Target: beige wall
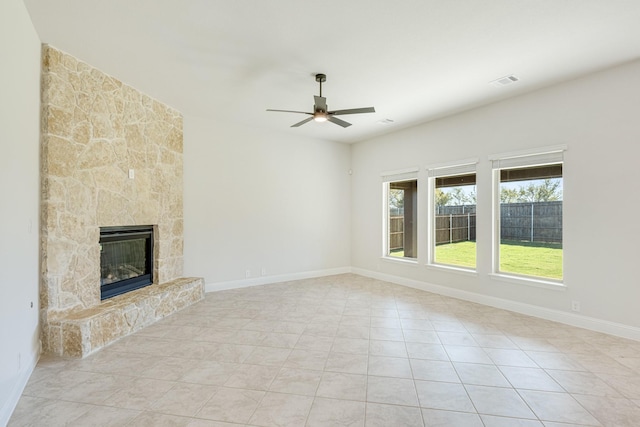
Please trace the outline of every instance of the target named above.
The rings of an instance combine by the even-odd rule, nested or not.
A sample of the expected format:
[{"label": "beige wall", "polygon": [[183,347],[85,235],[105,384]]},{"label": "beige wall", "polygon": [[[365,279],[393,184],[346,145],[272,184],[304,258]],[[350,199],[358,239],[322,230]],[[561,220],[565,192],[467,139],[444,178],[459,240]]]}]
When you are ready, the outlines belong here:
[{"label": "beige wall", "polygon": [[[162,283],[182,276],[183,262],[183,165],[182,152],[183,142],[182,117],[180,113],[168,107],[69,55],[44,45],[42,59],[42,110],[41,157],[42,169],[41,220],[42,258],[41,306],[45,329],[44,344],[47,349],[46,317],[51,314],[93,307],[100,303],[100,279],[99,226],[155,225],[156,262],[155,283]],[[128,178],[131,168],[134,172],[134,179]]]},{"label": "beige wall", "polygon": [[39,353],[38,298],[38,277],[39,243],[38,232],[39,192],[39,125],[40,42],[22,0],[1,0],[0,5],[0,55],[2,62],[0,69],[0,345],[0,427],[6,424],[38,359]]},{"label": "beige wall", "polygon": [[198,118],[185,114],[185,275],[205,278],[208,290],[339,273],[349,271],[350,261],[350,145],[302,137],[286,131],[272,132],[208,118]]}]

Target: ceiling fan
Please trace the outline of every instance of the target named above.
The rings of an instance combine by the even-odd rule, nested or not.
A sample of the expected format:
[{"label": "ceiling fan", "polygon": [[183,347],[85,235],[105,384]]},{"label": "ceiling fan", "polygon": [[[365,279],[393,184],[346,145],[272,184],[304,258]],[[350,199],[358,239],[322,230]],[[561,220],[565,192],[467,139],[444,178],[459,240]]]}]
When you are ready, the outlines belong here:
[{"label": "ceiling fan", "polygon": [[374,107],[348,109],[329,111],[326,102],[326,98],[322,96],[322,83],[326,81],[326,74],[316,74],[315,79],[319,84],[320,88],[320,92],[319,96],[314,96],[315,104],[312,113],[307,112],[286,110],[268,109],[265,111],[281,112],[298,113],[312,116],[292,125],[291,127],[298,127],[312,120],[319,122],[329,121],[345,128],[351,126],[351,124],[334,116],[342,115],[366,113],[374,113],[375,111]]}]

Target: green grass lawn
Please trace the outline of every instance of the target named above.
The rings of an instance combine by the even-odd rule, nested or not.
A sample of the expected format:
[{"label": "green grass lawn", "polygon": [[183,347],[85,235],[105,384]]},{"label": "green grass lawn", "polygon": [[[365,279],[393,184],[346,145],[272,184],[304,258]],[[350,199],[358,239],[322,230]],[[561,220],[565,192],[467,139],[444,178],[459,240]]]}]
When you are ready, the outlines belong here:
[{"label": "green grass lawn", "polygon": [[[533,276],[554,279],[562,279],[562,259],[563,253],[561,244],[520,242],[503,242],[500,246],[500,272]],[[436,246],[435,259],[436,263],[463,267],[476,268],[476,243],[467,241]],[[405,253],[401,250],[392,252],[390,256],[402,257]]]},{"label": "green grass lawn", "polygon": [[505,272],[535,276],[554,279],[562,279],[563,275],[562,267],[563,261],[563,252],[561,244],[547,243],[513,242],[503,242],[500,246],[500,268],[501,272]]},{"label": "green grass lawn", "polygon": [[401,258],[404,258],[404,250],[402,249],[395,249],[397,250],[392,250],[389,254],[389,256]]},{"label": "green grass lawn", "polygon": [[437,245],[435,249],[435,262],[442,264],[452,265],[456,266],[474,268],[476,267],[476,243],[471,241],[467,241],[463,242]]}]

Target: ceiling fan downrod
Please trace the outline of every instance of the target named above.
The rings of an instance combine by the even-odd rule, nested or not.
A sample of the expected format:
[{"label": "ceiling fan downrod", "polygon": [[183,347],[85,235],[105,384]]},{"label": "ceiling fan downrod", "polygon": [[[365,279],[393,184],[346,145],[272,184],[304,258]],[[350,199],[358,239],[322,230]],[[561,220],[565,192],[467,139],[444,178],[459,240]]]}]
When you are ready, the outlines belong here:
[{"label": "ceiling fan downrod", "polygon": [[326,81],[326,75],[324,74],[316,74],[315,78],[318,83],[319,83],[320,91],[319,96],[322,97],[322,83]]}]

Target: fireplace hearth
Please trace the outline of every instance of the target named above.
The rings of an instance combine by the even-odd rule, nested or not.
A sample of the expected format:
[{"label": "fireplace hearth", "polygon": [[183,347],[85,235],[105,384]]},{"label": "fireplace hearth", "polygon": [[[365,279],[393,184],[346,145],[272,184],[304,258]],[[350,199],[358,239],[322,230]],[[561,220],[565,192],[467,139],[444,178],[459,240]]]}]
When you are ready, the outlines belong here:
[{"label": "fireplace hearth", "polygon": [[119,227],[100,227],[100,234],[101,284],[100,291],[102,300],[153,284],[153,253],[153,226],[121,226]]}]

